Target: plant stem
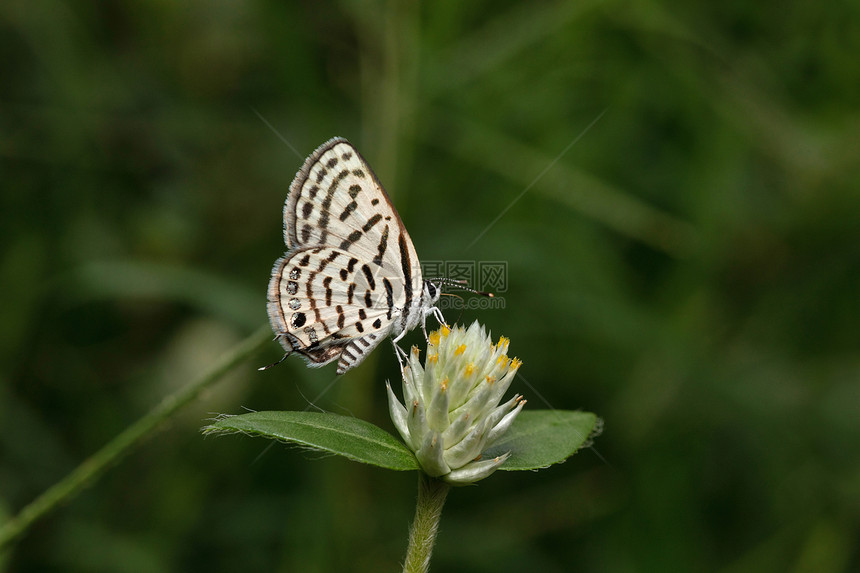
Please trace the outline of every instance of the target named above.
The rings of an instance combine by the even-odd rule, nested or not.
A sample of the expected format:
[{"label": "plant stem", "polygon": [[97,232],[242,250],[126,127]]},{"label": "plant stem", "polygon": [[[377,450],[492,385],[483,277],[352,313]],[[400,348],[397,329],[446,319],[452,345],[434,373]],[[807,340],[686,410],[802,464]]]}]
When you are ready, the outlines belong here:
[{"label": "plant stem", "polygon": [[450,486],[442,481],[428,476],[422,472],[419,472],[418,496],[415,517],[410,530],[408,548],[403,570],[404,573],[426,573],[429,569],[430,560],[437,533],[442,511]]},{"label": "plant stem", "polygon": [[272,337],[270,328],[266,326],[247,338],[219,361],[209,372],[190,384],[167,396],[149,412],[119,434],[99,450],[84,461],[65,477],[43,493],[0,527],[0,548],[4,547],[26,532],[34,522],[80,492],[83,488],[102,474],[107,468],[144,439],[157,431],[159,425],[180,409],[194,400],[200,393],[261,348]]}]

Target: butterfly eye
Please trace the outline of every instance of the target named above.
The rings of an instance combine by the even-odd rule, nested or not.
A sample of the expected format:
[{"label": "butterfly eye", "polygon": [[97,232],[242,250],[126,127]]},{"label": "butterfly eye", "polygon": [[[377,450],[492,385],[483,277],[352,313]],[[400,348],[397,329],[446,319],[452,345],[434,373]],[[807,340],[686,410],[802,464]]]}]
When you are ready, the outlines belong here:
[{"label": "butterfly eye", "polygon": [[428,282],[427,284],[427,288],[429,296],[431,299],[435,299],[437,294],[437,289],[433,283]]}]

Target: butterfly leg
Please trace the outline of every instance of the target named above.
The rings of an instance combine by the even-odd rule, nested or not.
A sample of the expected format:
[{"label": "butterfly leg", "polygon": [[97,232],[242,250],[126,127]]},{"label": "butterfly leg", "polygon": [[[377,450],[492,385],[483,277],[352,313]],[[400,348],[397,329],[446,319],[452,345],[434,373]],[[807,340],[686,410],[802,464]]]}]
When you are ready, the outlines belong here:
[{"label": "butterfly leg", "polygon": [[407,359],[407,353],[396,343],[403,338],[406,332],[402,332],[394,338],[391,339],[395,350],[395,354],[398,360],[400,367],[401,371],[404,369],[405,365],[404,361]]},{"label": "butterfly leg", "polygon": [[429,337],[427,333],[426,326],[426,319],[425,319],[421,321],[421,326],[422,332],[426,342],[427,342],[429,346]]},{"label": "butterfly leg", "polygon": [[425,311],[421,321],[421,327],[425,340],[429,345],[429,338],[426,327],[426,320],[428,315],[432,314],[437,321],[441,326],[448,326],[441,312],[441,310],[437,307],[434,306],[429,309]]},{"label": "butterfly leg", "polygon": [[434,316],[441,326],[442,325],[447,326],[447,323],[446,323],[441,311],[438,307],[434,306],[431,310],[432,310]]}]

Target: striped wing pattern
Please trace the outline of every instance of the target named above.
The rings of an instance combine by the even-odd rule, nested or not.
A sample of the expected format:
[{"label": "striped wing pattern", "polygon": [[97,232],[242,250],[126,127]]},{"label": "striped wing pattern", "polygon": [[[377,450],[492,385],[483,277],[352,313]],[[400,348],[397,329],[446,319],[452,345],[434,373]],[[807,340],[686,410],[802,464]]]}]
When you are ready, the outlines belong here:
[{"label": "striped wing pattern", "polygon": [[389,198],[371,169],[351,144],[341,138],[334,138],[321,146],[307,159],[291,185],[284,212],[284,237],[289,250],[274,266],[268,294],[268,315],[274,331],[287,353],[297,352],[306,357],[310,366],[321,366],[338,359],[338,375],[356,366],[389,334],[404,331],[412,318],[410,312],[422,291],[420,268],[413,244]]}]

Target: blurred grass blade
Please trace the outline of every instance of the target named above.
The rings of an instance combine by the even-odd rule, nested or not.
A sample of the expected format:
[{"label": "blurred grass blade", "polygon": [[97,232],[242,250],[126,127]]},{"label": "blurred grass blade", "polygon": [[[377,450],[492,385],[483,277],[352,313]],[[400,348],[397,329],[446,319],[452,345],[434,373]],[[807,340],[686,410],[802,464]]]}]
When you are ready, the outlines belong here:
[{"label": "blurred grass blade", "polygon": [[85,264],[74,269],[69,276],[62,279],[71,289],[70,295],[86,300],[93,298],[99,299],[124,300],[136,297],[184,303],[208,315],[221,318],[233,325],[251,329],[258,325],[262,307],[257,293],[252,293],[238,284],[209,272],[171,265],[136,261],[104,261]]},{"label": "blurred grass blade", "polygon": [[524,410],[519,414],[508,432],[489,450],[484,453],[483,458],[491,458],[509,451],[512,456],[498,469],[508,471],[534,470],[562,462],[583,447],[588,446],[593,438],[597,436],[602,429],[602,421],[593,413],[574,411],[552,410]]},{"label": "blurred grass blade", "polygon": [[200,393],[255,353],[271,340],[271,330],[267,324],[238,345],[208,372],[195,381],[167,396],[149,412],[118,435],[101,449],[84,461],[59,482],[47,490],[13,517],[0,526],[0,548],[9,544],[25,532],[38,519],[73,497],[145,438],[154,433],[160,425],[176,412],[198,397]]},{"label": "blurred grass blade", "polygon": [[[570,167],[559,161],[535,184],[532,192],[543,194],[621,233],[674,256],[685,256],[696,246],[696,235],[692,226],[669,215],[585,172]],[[449,118],[453,129],[460,135],[445,142],[445,148],[480,167],[497,173],[525,187],[533,183],[535,175],[541,173],[553,162],[553,158],[498,131],[494,131],[463,118]]]},{"label": "blurred grass blade", "polygon": [[[517,4],[506,10],[495,9],[488,12],[487,23],[452,46],[441,57],[427,61],[422,97],[429,99],[460,89],[463,85],[492,72],[531,46],[545,41],[560,33],[560,29],[601,5],[598,1],[560,2],[542,4],[530,3]],[[427,50],[428,54],[434,54],[436,50]]]},{"label": "blurred grass blade", "polygon": [[355,418],[328,413],[287,411],[265,411],[241,415],[224,417],[213,424],[204,428],[205,434],[242,433],[274,439],[346,457],[352,460],[398,471],[419,470],[415,456],[399,440],[380,428],[368,422]]}]

